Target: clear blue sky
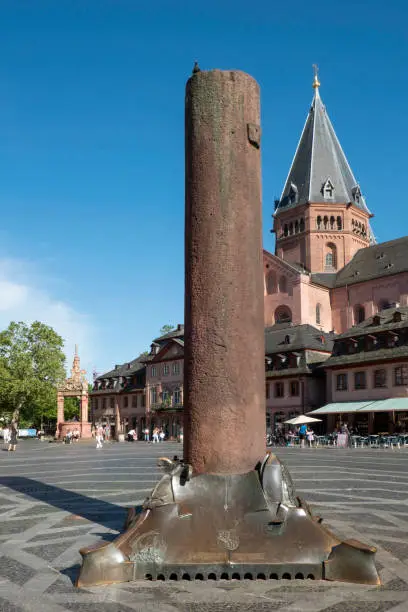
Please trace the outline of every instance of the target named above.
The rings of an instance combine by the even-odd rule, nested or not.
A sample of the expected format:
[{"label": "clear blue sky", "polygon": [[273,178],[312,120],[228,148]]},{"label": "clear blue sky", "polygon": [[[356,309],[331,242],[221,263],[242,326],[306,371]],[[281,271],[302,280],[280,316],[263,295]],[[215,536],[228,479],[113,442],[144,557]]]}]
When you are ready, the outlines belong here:
[{"label": "clear blue sky", "polygon": [[184,138],[183,130],[184,86],[196,58],[202,68],[236,68],[249,72],[260,82],[262,95],[264,247],[273,251],[273,238],[269,231],[274,198],[280,194],[312,97],[312,63],[320,64],[321,95],[374,217],[373,228],[379,242],[407,234],[406,145],[408,138],[408,64],[407,3],[401,0],[362,2],[290,2],[209,0],[205,2],[116,0],[4,0],[0,4],[0,326],[16,318],[40,318],[54,325],[66,339],[69,352],[77,339],[87,368],[101,371],[133,357],[148,346],[163,324],[183,322]]}]

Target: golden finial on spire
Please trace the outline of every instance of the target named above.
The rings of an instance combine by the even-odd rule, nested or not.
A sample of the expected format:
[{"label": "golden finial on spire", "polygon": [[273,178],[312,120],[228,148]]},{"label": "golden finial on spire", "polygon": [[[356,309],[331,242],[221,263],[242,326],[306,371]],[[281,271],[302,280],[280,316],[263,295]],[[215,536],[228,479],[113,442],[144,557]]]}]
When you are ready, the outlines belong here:
[{"label": "golden finial on spire", "polygon": [[320,87],[320,83],[318,77],[318,66],[315,64],[313,64],[314,74],[314,78],[313,85],[312,85],[314,89],[318,89]]}]

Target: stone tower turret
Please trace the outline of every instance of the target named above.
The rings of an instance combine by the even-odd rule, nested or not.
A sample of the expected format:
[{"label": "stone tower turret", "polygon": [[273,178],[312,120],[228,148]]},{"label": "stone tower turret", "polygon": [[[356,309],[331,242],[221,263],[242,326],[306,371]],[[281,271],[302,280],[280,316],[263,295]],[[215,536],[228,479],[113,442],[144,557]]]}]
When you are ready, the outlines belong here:
[{"label": "stone tower turret", "polygon": [[316,72],[313,86],[315,93],[307,119],[280,199],[276,202],[273,229],[276,235],[276,243],[275,254],[290,263],[299,264],[312,273],[332,273],[345,266],[359,249],[369,246],[373,239],[368,219],[373,216],[368,209],[361,191],[335,133],[319,93],[320,84]]}]

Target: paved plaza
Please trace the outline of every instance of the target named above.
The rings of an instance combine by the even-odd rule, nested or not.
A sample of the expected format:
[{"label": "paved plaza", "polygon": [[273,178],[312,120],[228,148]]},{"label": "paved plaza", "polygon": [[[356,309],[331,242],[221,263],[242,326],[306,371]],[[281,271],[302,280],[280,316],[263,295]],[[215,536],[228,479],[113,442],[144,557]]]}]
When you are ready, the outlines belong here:
[{"label": "paved plaza", "polygon": [[277,454],[287,462],[300,495],[310,502],[315,512],[342,538],[356,538],[378,547],[377,563],[384,586],[378,587],[311,581],[296,581],[142,582],[78,590],[73,585],[80,563],[79,549],[103,539],[110,540],[122,529],[127,507],[142,503],[160,476],[156,464],[157,456],[181,454],[181,447],[175,443],[151,444],[140,443],[110,444],[97,451],[90,442],[70,446],[29,441],[20,443],[15,454],[0,451],[0,612],[55,612],[67,610],[110,612],[129,611],[186,612],[300,611],[309,612],[408,612],[408,450],[342,449],[278,449]]}]

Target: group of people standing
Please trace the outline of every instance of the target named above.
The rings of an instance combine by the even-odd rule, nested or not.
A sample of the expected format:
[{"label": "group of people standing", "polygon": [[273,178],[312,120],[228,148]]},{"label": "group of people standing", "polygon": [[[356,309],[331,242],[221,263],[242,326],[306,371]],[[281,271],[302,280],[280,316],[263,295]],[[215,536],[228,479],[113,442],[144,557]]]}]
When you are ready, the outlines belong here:
[{"label": "group of people standing", "polygon": [[14,423],[10,427],[6,426],[3,430],[3,437],[4,445],[7,446],[7,451],[16,451],[16,448],[18,440],[18,431]]}]

